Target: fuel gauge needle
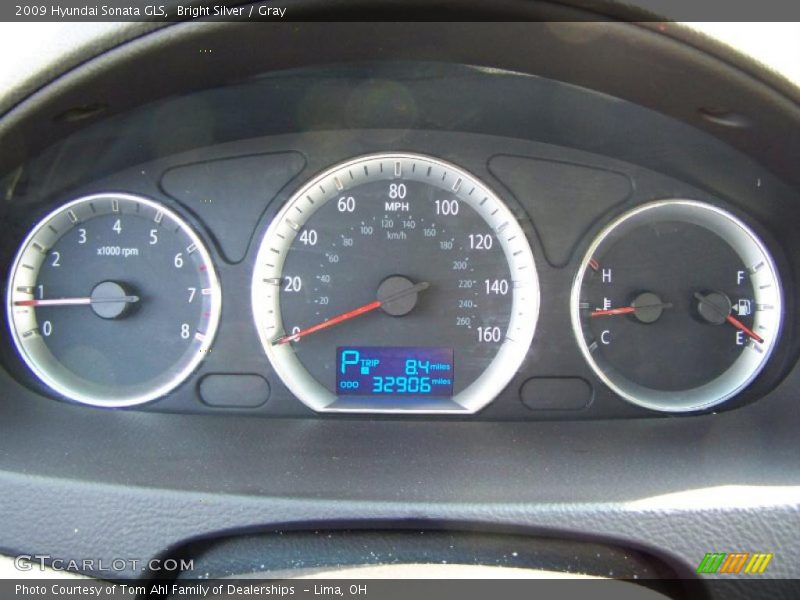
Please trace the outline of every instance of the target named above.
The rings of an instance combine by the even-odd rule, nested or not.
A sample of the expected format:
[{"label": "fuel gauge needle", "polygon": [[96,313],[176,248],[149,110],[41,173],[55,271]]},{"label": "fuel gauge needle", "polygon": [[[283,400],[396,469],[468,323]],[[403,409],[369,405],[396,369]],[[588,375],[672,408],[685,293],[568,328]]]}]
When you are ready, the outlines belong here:
[{"label": "fuel gauge needle", "polygon": [[762,338],[745,325],[740,321],[731,315],[726,316],[726,321],[735,327],[743,332],[748,336],[755,341],[759,343],[763,343],[764,339]]},{"label": "fuel gauge needle", "polygon": [[713,312],[704,314],[701,309],[701,316],[710,322],[717,324],[727,322],[744,333],[753,340],[759,343],[763,343],[764,339],[754,332],[731,314],[732,306],[728,297],[720,292],[713,292],[706,294],[696,292],[692,295],[698,300],[700,308],[704,306],[710,308]]}]

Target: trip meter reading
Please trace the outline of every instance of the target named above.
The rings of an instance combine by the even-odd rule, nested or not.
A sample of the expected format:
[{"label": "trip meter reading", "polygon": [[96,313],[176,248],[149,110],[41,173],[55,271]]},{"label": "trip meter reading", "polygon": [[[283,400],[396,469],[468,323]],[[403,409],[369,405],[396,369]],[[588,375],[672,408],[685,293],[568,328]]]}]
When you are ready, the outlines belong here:
[{"label": "trip meter reading", "polygon": [[476,412],[501,392],[523,361],[532,340],[539,309],[538,279],[528,239],[510,209],[483,183],[459,167],[427,156],[410,154],[374,154],[342,163],[314,178],[294,194],[271,223],[260,244],[252,285],[253,314],[265,352],[282,381],[302,401],[317,411],[390,412]]},{"label": "trip meter reading", "polygon": [[452,396],[453,382],[453,348],[448,348],[349,347],[337,349],[337,390],[340,395],[399,395],[441,397],[448,398]]},{"label": "trip meter reading", "polygon": [[21,357],[38,378],[59,394],[80,403],[110,407],[130,406],[158,398],[180,384],[203,359],[214,338],[220,314],[221,292],[211,259],[200,239],[180,217],[164,206],[143,197],[118,193],[105,193],[80,198],[62,206],[40,221],[22,244],[14,264],[8,289],[7,308],[11,334]]},{"label": "trip meter reading", "polygon": [[744,389],[761,371],[776,344],[779,335],[782,312],[782,293],[774,262],[755,234],[734,215],[708,204],[687,200],[665,200],[643,205],[618,218],[601,232],[586,254],[575,281],[572,294],[572,319],[579,345],[588,362],[600,378],[626,400],[649,408],[672,412],[697,410],[717,405]]}]

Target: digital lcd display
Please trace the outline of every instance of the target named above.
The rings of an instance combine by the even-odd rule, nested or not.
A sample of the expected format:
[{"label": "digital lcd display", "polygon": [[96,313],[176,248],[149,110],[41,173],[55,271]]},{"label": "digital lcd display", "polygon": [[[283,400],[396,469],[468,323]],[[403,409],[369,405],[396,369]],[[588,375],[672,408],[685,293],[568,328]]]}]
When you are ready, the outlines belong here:
[{"label": "digital lcd display", "polygon": [[354,347],[337,347],[337,391],[339,395],[378,396],[449,397],[453,395],[454,363],[453,349],[440,347]]}]

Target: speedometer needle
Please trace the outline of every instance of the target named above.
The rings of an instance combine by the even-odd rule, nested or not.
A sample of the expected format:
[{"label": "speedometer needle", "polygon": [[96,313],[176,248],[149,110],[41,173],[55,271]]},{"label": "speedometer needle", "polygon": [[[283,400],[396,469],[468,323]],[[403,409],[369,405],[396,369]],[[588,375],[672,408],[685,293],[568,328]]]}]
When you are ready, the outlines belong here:
[{"label": "speedometer needle", "polygon": [[60,306],[66,306],[87,305],[103,303],[134,303],[140,300],[139,296],[129,295],[128,296],[110,297],[78,297],[68,298],[46,299],[19,300],[14,302],[14,306],[33,307]]},{"label": "speedometer needle", "polygon": [[285,335],[273,341],[271,345],[279,345],[297,341],[308,335],[328,328],[343,322],[375,310],[384,305],[404,297],[427,289],[431,285],[427,282],[421,282],[383,298],[378,299],[355,309],[336,316],[292,334]]}]

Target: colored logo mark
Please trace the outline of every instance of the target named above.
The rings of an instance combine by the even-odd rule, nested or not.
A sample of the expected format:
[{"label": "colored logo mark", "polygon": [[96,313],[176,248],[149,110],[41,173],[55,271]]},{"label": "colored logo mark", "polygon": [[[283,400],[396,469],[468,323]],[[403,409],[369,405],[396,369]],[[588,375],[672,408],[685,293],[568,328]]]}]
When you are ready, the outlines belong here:
[{"label": "colored logo mark", "polygon": [[697,573],[708,574],[752,574],[763,573],[774,556],[773,553],[754,553],[743,552],[739,553],[706,553],[696,570]]}]

